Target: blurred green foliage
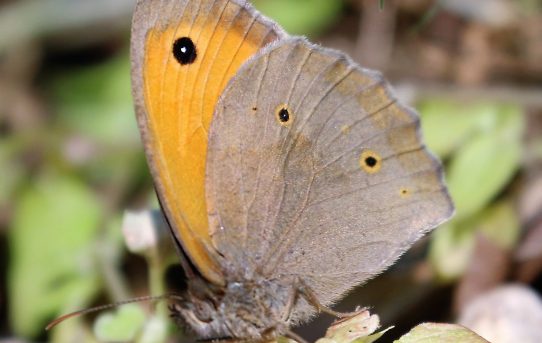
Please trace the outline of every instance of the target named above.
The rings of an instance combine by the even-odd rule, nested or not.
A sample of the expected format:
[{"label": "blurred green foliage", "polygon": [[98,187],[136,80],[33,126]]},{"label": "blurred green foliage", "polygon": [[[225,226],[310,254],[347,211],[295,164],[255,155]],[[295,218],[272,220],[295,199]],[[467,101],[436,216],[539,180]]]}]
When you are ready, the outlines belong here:
[{"label": "blurred green foliage", "polygon": [[106,313],[102,315],[95,321],[94,330],[99,341],[108,342],[114,341],[115,342],[132,342],[136,340],[137,335],[143,326],[146,320],[146,316],[141,307],[134,304],[131,304],[120,307],[115,313]]},{"label": "blurred green foliage", "polygon": [[91,299],[99,289],[100,281],[94,259],[95,247],[92,243],[97,235],[102,214],[102,209],[97,199],[86,184],[68,175],[46,172],[28,185],[19,198],[10,234],[11,258],[12,263],[9,270],[10,314],[15,331],[23,337],[33,337],[42,332],[44,321],[59,313],[88,305]]},{"label": "blurred green foliage", "polygon": [[[45,1],[39,0],[7,1],[0,2],[0,54],[10,48],[38,40],[45,39],[60,35],[64,35],[80,31],[77,41],[95,40],[97,36],[117,35],[121,30],[126,30],[129,26],[131,13],[135,0],[95,0],[91,1],[85,0],[49,0]],[[85,33],[85,30],[91,30],[92,34]]]},{"label": "blurred green foliage", "polygon": [[466,343],[488,343],[488,342],[473,332],[459,325],[427,323],[417,326],[394,343],[455,343],[459,342]]},{"label": "blurred green foliage", "polygon": [[11,202],[15,195],[17,190],[23,185],[26,178],[27,173],[22,162],[18,158],[22,152],[23,148],[25,145],[23,139],[14,137],[0,137],[0,166],[9,166],[9,168],[5,167],[2,171],[2,177],[0,177],[0,207],[6,207]]},{"label": "blurred green foliage", "polygon": [[266,15],[276,20],[285,30],[291,34],[302,35],[316,35],[322,32],[338,19],[343,7],[343,0],[299,0],[295,1],[287,0],[254,0],[253,2],[256,8]]},{"label": "blurred green foliage", "polygon": [[52,97],[55,109],[55,119],[57,123],[79,134],[87,136],[97,143],[124,148],[139,145],[139,135],[134,116],[130,84],[130,60],[127,52],[119,54],[112,59],[104,63],[76,70],[69,70],[64,73],[54,77],[49,88],[53,92]]},{"label": "blurred green foliage", "polygon": [[[122,255],[120,225],[117,219],[120,213],[107,213],[148,175],[135,121],[130,89],[130,68],[127,54],[123,53],[101,64],[66,71],[49,76],[45,82],[51,101],[53,117],[46,125],[44,132],[2,138],[0,157],[9,166],[1,179],[2,201],[14,202],[15,213],[9,235],[11,251],[9,272],[10,318],[15,332],[22,337],[36,337],[42,333],[45,323],[60,314],[89,306],[96,295],[105,288],[101,259],[106,258],[113,269]],[[21,153],[37,148],[42,152],[43,166],[30,174],[22,168]],[[69,332],[76,330],[81,334],[81,327],[75,320],[73,324],[63,325],[54,331],[55,340],[62,341],[62,337],[69,337]]]},{"label": "blurred green foliage", "polygon": [[120,197],[148,176],[147,167],[141,145],[132,102],[130,80],[130,61],[127,53],[121,53],[105,63],[77,70],[68,71],[53,78],[49,87],[55,113],[55,125],[64,135],[76,138],[74,144],[67,146],[69,163],[78,168],[82,175],[95,185],[107,184],[111,192]]},{"label": "blurred green foliage", "polygon": [[492,103],[458,103],[445,100],[434,99],[426,101],[420,105],[422,124],[428,146],[443,160],[447,162],[446,177],[450,192],[456,206],[456,214],[453,220],[441,227],[433,234],[430,255],[432,263],[443,280],[453,280],[462,275],[469,261],[477,234],[482,233],[499,245],[505,244],[511,250],[519,234],[519,220],[510,204],[493,204],[497,196],[502,193],[521,166],[523,133],[525,116],[521,108],[515,105]]}]

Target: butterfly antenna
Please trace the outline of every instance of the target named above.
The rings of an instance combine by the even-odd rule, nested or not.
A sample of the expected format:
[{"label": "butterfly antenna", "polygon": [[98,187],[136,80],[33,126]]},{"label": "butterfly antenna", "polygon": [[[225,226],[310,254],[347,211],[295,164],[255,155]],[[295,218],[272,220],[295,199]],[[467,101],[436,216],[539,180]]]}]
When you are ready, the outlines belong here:
[{"label": "butterfly antenna", "polygon": [[107,310],[112,308],[116,308],[125,305],[135,303],[152,301],[171,300],[177,300],[182,301],[184,300],[181,296],[173,294],[164,294],[166,295],[152,296],[147,296],[139,297],[111,304],[98,306],[73,312],[62,316],[56,319],[51,322],[46,326],[45,330],[48,331],[68,319],[88,314],[102,311]]}]

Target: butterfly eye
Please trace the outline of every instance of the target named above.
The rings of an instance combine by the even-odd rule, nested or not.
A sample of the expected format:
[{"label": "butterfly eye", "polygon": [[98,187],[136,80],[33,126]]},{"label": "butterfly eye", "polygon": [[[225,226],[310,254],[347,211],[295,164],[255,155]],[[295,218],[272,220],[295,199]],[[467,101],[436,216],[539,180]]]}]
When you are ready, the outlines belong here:
[{"label": "butterfly eye", "polygon": [[379,172],[382,166],[382,159],[380,155],[375,152],[370,150],[366,150],[361,154],[360,161],[360,165],[362,169],[366,172],[370,174],[373,174]]},{"label": "butterfly eye", "polygon": [[173,54],[177,61],[182,65],[192,64],[196,60],[197,56],[197,50],[192,40],[188,37],[183,37],[176,40],[173,45]]},{"label": "butterfly eye", "polygon": [[279,106],[278,106],[275,112],[275,115],[278,122],[283,126],[290,126],[293,120],[294,115],[290,109],[287,105],[281,105]]}]

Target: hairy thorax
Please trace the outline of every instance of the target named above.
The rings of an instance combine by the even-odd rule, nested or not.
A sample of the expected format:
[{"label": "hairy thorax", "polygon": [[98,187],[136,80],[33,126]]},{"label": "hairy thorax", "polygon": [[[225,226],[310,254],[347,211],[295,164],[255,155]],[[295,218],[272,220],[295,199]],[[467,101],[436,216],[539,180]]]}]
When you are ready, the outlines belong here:
[{"label": "hairy thorax", "polygon": [[189,289],[184,297],[187,301],[175,303],[171,308],[174,316],[180,324],[186,326],[197,334],[200,339],[236,339],[240,338],[251,341],[262,341],[271,339],[284,332],[288,327],[296,296],[292,283],[284,280],[267,280],[263,279],[239,282],[233,281],[228,282],[225,287],[214,287],[200,279],[191,279],[189,283]]}]

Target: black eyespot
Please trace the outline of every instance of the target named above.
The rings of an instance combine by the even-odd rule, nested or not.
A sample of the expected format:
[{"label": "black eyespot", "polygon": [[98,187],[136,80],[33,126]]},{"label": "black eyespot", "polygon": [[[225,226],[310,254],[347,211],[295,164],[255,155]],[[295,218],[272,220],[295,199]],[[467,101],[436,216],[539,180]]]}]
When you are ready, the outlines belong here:
[{"label": "black eyespot", "polygon": [[193,42],[189,37],[183,37],[176,40],[173,45],[173,54],[177,61],[182,65],[192,64],[196,60],[197,56],[197,50]]},{"label": "black eyespot", "polygon": [[279,120],[284,123],[287,123],[290,119],[290,114],[288,110],[284,108],[280,110],[278,114]]},{"label": "black eyespot", "polygon": [[377,173],[381,170],[382,166],[382,158],[377,152],[370,150],[364,150],[361,155],[359,161],[360,166],[365,172],[369,174],[373,174]]},{"label": "black eyespot", "polygon": [[366,165],[371,168],[374,168],[378,163],[378,161],[375,157],[371,156],[370,156],[365,159],[365,161]]},{"label": "black eyespot", "polygon": [[295,119],[295,115],[287,104],[280,104],[275,110],[275,117],[278,123],[283,126],[286,127],[290,127]]}]

